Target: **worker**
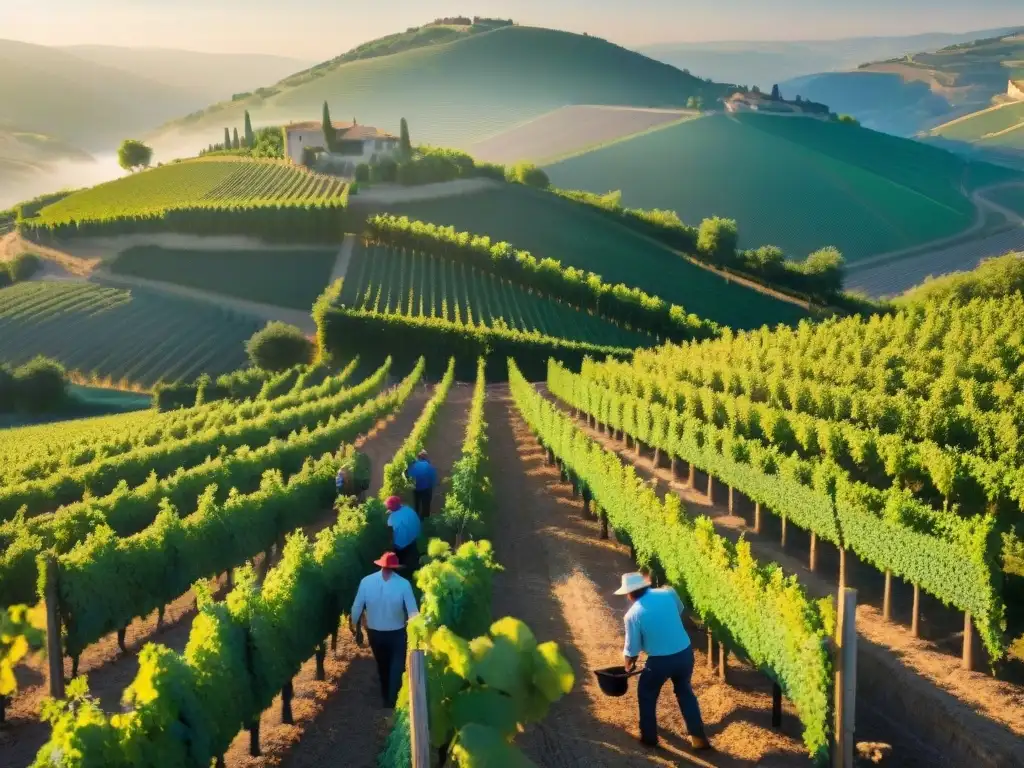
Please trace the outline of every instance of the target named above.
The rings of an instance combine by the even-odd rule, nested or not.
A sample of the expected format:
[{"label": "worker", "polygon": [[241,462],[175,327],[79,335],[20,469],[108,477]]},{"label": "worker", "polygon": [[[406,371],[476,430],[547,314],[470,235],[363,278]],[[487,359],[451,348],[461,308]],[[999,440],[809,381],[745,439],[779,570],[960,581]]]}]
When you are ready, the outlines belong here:
[{"label": "worker", "polygon": [[419,558],[417,548],[417,540],[420,534],[421,522],[416,513],[409,507],[403,504],[399,496],[390,496],[385,503],[388,515],[387,525],[392,529],[394,551],[407,573],[411,575],[417,569]]},{"label": "worker", "polygon": [[341,497],[340,496],[344,495],[345,479],[345,469],[340,467],[336,475],[336,488],[337,496]]},{"label": "worker", "polygon": [[386,552],[373,563],[381,568],[361,580],[350,615],[350,627],[359,646],[363,643],[361,620],[365,610],[369,643],[379,674],[383,706],[389,709],[395,708],[405,664],[407,644],[406,626],[409,619],[419,614],[410,582],[395,571],[403,567],[394,552]]},{"label": "worker", "polygon": [[421,520],[429,517],[430,513],[431,500],[437,479],[437,472],[430,462],[426,451],[422,450],[418,453],[417,460],[412,463],[407,470],[406,475],[414,483],[414,504],[416,513]]},{"label": "worker", "polygon": [[694,665],[693,649],[682,620],[684,605],[673,587],[654,588],[642,573],[635,572],[622,575],[621,586],[614,594],[627,597],[630,606],[624,618],[625,632],[624,656],[626,672],[634,671],[641,651],[647,654],[646,663],[639,677],[638,691],[640,742],[654,748],[658,743],[656,709],[660,692],[666,681],[672,680],[676,697],[694,749],[703,750],[712,748],[706,737],[698,701],[693,691],[691,681]]}]

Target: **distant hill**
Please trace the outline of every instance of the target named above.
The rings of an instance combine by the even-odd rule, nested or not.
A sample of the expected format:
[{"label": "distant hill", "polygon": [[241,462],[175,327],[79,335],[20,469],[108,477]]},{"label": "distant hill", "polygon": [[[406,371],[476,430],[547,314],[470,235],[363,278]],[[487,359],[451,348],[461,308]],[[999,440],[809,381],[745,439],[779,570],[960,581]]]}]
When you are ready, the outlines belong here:
[{"label": "distant hill", "polygon": [[313,61],[262,54],[228,54],[157,48],[132,48],[92,45],[79,45],[60,48],[65,52],[95,64],[124,71],[185,92],[202,104],[227,98],[277,80],[312,65]]},{"label": "distant hill", "polygon": [[916,53],[863,64],[853,71],[819,74],[786,81],[780,84],[785,93],[797,93],[816,101],[825,100],[835,111],[854,115],[866,126],[895,134],[908,136],[989,106],[993,99],[1006,91],[1007,81],[1014,77],[1024,77],[1024,37],[1019,30],[1004,30],[999,33],[921,53]]},{"label": "distant hill", "polygon": [[686,223],[699,224],[704,217],[723,216],[737,220],[742,248],[771,244],[783,248],[789,258],[802,259],[822,246],[833,245],[841,250],[849,263],[966,231],[976,220],[976,208],[966,193],[977,187],[1022,177],[999,166],[970,162],[956,155],[925,144],[842,123],[751,114],[731,116],[719,114],[692,120],[546,167],[553,184],[601,193],[621,188],[623,205],[674,209]]},{"label": "distant hill", "polygon": [[183,135],[197,136],[200,145],[219,139],[225,125],[239,125],[244,110],[249,109],[256,124],[320,118],[322,101],[329,100],[335,119],[355,118],[361,123],[395,131],[402,116],[408,118],[414,141],[462,147],[512,125],[569,104],[600,104],[663,107],[683,107],[690,96],[701,95],[708,104],[730,92],[728,87],[687,75],[675,68],[594,37],[541,28],[510,26],[462,35],[395,53],[351,60],[342,57],[257,91],[250,97],[218,104],[170,124],[152,138],[157,143],[181,140]]},{"label": "distant hill", "polygon": [[728,41],[667,43],[641,47],[640,52],[677,67],[720,82],[739,83],[769,89],[772,85],[811,74],[850,70],[866,62],[884,60],[923,50],[932,50],[955,44],[1010,33],[1011,28],[955,33],[930,33],[908,36],[882,37],[860,37],[831,40],[780,41]]}]

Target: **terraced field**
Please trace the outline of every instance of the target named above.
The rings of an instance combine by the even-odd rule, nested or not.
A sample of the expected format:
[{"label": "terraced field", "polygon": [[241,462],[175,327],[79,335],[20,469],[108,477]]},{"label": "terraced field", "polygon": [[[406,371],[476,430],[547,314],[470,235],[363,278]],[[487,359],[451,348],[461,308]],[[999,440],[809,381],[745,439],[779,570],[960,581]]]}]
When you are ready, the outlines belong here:
[{"label": "terraced field", "polygon": [[954,155],[923,144],[841,124],[753,115],[733,117],[715,115],[677,125],[547,167],[554,185],[600,193],[621,188],[626,206],[675,209],[685,222],[697,224],[706,217],[723,216],[737,220],[742,248],[771,244],[782,247],[790,258],[801,259],[823,246],[835,245],[851,263],[874,254],[907,248],[961,232],[973,224],[976,210],[961,186],[968,188],[1015,178],[1014,172],[985,164],[969,164]]},{"label": "terraced field", "polygon": [[930,134],[952,140],[974,143],[994,134],[1009,130],[1024,123],[1024,102],[1015,102],[993,109],[984,110],[947,123],[932,130]]},{"label": "terraced field", "polygon": [[506,164],[527,161],[541,164],[665,126],[683,119],[695,117],[697,113],[680,110],[661,110],[621,107],[591,106],[566,106],[474,144],[468,150],[474,157],[485,161]]},{"label": "terraced field", "polygon": [[337,254],[336,249],[212,250],[170,249],[157,246],[136,246],[123,251],[109,267],[115,273],[162,281],[238,297],[247,300],[308,311],[316,298],[328,285]]},{"label": "terraced field", "polygon": [[346,194],[346,184],[336,178],[314,174],[283,162],[221,159],[200,159],[154,168],[81,191],[41,210],[38,217],[44,223],[104,218],[115,212],[122,217],[183,208],[275,202],[300,204],[339,199]]},{"label": "terraced field", "polygon": [[537,331],[545,335],[620,347],[650,346],[655,340],[648,335],[633,332],[530,291],[494,276],[432,255],[374,245],[366,246],[358,245],[348,269],[339,303],[347,307],[383,314],[392,314],[416,317],[440,317],[452,322],[492,326],[501,322],[512,330]]},{"label": "terraced field", "polygon": [[18,365],[39,354],[55,358],[70,369],[147,386],[196,377],[203,373],[216,375],[242,367],[246,361],[244,342],[263,324],[256,319],[206,305],[160,296],[136,289],[129,291],[83,283],[25,282],[0,290],[0,359]]},{"label": "terraced field", "polygon": [[609,282],[629,285],[683,306],[687,311],[722,324],[741,329],[755,328],[765,324],[794,323],[807,315],[801,308],[731,282],[686,261],[673,252],[636,234],[582,206],[547,194],[511,185],[503,188],[471,195],[386,206],[389,211],[423,221],[453,226],[458,230],[477,233],[508,242],[537,256],[559,259],[564,265],[593,271]]}]

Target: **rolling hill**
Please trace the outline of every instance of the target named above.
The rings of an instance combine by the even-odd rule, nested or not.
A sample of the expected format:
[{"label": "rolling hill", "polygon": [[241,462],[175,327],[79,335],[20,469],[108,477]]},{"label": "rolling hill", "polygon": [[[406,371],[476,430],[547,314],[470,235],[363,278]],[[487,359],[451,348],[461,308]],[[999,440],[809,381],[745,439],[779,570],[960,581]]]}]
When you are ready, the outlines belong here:
[{"label": "rolling hill", "polygon": [[918,51],[935,49],[955,44],[1009,33],[1013,29],[993,29],[959,33],[929,33],[906,36],[880,37],[858,37],[832,40],[669,42],[638,48],[645,54],[674,66],[717,81],[760,86],[764,90],[777,83],[813,74],[853,69],[866,61],[880,61]]},{"label": "rolling hill", "polygon": [[1024,68],[1024,39],[1019,30],[1005,30],[977,39],[923,52],[863,64],[851,71],[810,75],[781,83],[783,91],[826,103],[836,112],[852,114],[868,127],[908,136],[989,106],[993,98],[1006,92],[1007,82]]},{"label": "rolling hill", "polygon": [[826,245],[838,246],[850,263],[881,252],[895,251],[964,231],[976,220],[975,208],[965,191],[1018,177],[1012,170],[970,161],[935,147],[846,124],[750,114],[734,116],[714,115],[686,122],[552,165],[546,169],[555,186],[599,192],[621,189],[625,205],[646,208],[668,208],[677,211],[684,221],[695,224],[712,215],[737,219],[741,248],[772,244],[782,247],[790,258],[800,259]]},{"label": "rolling hill", "polygon": [[241,99],[218,104],[170,124],[152,138],[158,144],[182,139],[182,134],[197,136],[200,145],[218,139],[224,126],[237,124],[246,108],[258,124],[319,118],[323,101],[329,101],[337,118],[354,116],[359,122],[395,131],[402,116],[408,118],[414,141],[463,148],[502,129],[570,104],[594,104],[682,108],[690,96],[702,95],[707,104],[729,92],[726,86],[708,82],[598,38],[547,29],[509,26],[386,55],[326,63]]}]

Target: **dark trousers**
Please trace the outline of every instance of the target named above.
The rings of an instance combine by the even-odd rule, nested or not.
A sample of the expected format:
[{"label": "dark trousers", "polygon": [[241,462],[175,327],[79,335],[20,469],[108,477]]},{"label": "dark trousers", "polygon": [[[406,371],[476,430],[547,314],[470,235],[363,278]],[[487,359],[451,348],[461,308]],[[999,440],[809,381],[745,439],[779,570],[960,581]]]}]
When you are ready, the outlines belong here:
[{"label": "dark trousers", "polygon": [[411,581],[411,574],[418,568],[419,562],[419,558],[417,546],[417,542],[414,541],[406,547],[401,549],[395,549],[395,552],[403,568],[402,572],[403,576]]},{"label": "dark trousers", "polygon": [[396,703],[402,680],[402,676],[405,665],[407,642],[406,628],[392,631],[378,631],[368,628],[368,642],[377,666],[383,703],[386,708],[394,708]]},{"label": "dark trousers", "polygon": [[414,509],[421,520],[430,516],[430,511],[433,488],[422,490],[414,490]]},{"label": "dark trousers", "polygon": [[662,688],[667,680],[672,680],[676,697],[689,733],[693,737],[706,738],[698,702],[692,689],[691,680],[694,664],[694,655],[692,646],[678,653],[666,656],[652,656],[647,659],[645,668],[639,676],[638,689],[639,714],[641,738],[649,743],[656,743],[658,736],[656,713],[657,702]]}]

